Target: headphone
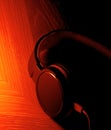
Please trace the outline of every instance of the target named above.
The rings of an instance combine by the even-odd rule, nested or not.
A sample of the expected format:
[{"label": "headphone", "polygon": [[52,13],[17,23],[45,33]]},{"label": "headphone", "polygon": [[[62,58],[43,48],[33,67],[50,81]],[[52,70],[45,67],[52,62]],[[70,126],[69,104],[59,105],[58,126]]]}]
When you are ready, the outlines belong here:
[{"label": "headphone", "polygon": [[[44,35],[38,40],[36,44],[32,55],[29,61],[29,72],[36,85],[36,91],[38,100],[41,106],[46,113],[52,118],[56,119],[63,118],[68,115],[69,111],[73,108],[77,111],[81,113],[82,112],[83,113],[88,117],[87,113],[86,112],[81,105],[80,105],[72,99],[72,93],[71,95],[72,90],[70,86],[73,81],[74,72],[76,72],[76,67],[77,67],[76,63],[77,61],[81,63],[82,57],[81,59],[81,55],[87,56],[85,55],[93,51],[98,53],[104,57],[110,59],[111,59],[111,51],[109,50],[105,47],[97,42],[92,40],[89,38],[69,30],[54,30]],[[72,60],[74,59],[75,64],[72,65]],[[82,54],[79,53],[82,51]]]}]

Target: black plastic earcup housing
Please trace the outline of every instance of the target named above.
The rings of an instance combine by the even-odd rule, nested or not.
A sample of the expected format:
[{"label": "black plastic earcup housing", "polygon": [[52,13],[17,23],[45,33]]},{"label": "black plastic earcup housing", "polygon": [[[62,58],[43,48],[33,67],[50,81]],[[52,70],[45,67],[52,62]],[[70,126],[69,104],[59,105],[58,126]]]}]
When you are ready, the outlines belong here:
[{"label": "black plastic earcup housing", "polygon": [[47,68],[42,70],[39,76],[36,84],[37,96],[42,107],[45,112],[51,117],[56,119],[57,118],[64,118],[67,114],[72,108],[72,104],[70,92],[69,86],[68,77],[66,70],[64,69],[59,65],[53,64],[55,65],[52,65]]}]

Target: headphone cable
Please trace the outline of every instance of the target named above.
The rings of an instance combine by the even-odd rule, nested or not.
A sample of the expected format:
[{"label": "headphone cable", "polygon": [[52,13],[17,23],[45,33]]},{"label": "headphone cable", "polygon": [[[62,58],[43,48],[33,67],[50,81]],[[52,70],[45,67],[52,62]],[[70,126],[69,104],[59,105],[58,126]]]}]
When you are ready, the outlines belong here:
[{"label": "headphone cable", "polygon": [[91,130],[90,123],[90,119],[88,114],[87,113],[80,104],[76,103],[75,102],[73,106],[75,111],[80,113],[84,114],[88,121],[88,126],[89,130]]}]

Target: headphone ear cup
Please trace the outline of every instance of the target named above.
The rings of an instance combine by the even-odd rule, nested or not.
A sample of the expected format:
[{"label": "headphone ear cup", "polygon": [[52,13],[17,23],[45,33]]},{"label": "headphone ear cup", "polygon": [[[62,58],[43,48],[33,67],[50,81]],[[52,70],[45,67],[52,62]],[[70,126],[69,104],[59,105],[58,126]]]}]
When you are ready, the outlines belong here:
[{"label": "headphone ear cup", "polygon": [[42,70],[39,76],[36,84],[37,96],[40,104],[43,109],[50,117],[55,118],[62,117],[67,114],[67,113],[71,107],[71,103],[69,99],[67,90],[68,84],[68,79],[66,71],[64,69],[57,65],[52,65]]}]

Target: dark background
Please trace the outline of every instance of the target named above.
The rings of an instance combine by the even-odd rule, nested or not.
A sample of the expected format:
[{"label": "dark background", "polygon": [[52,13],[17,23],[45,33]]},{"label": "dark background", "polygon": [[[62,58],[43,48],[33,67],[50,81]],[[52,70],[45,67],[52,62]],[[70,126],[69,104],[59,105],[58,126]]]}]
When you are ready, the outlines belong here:
[{"label": "dark background", "polygon": [[108,2],[102,1],[84,1],[66,0],[50,0],[54,5],[55,3],[60,13],[62,18],[66,24],[66,26],[72,30],[84,35],[85,35],[98,41],[105,45],[109,48],[111,48],[111,28],[110,12],[111,12],[110,4]]}]

